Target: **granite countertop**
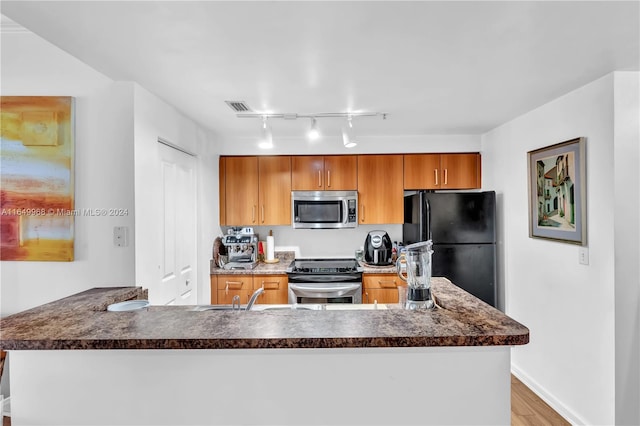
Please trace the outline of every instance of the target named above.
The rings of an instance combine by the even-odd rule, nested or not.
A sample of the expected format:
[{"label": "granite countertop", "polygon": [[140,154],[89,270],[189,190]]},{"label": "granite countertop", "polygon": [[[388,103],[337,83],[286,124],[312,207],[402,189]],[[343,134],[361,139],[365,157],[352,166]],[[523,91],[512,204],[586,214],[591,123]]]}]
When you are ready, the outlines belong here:
[{"label": "granite countertop", "polygon": [[[283,252],[275,252],[274,257],[279,261],[276,263],[269,263],[259,262],[254,269],[248,270],[243,270],[239,269],[229,270],[217,267],[213,263],[213,261],[210,262],[210,275],[233,274],[286,274],[286,269],[295,258],[295,252],[291,251],[285,251]],[[395,265],[383,266],[375,266],[369,265],[361,261],[359,263],[364,269],[363,273],[368,274],[396,274],[396,269]]]},{"label": "granite countertop", "polygon": [[295,252],[291,251],[285,251],[283,252],[274,252],[274,258],[279,260],[277,263],[269,263],[259,262],[252,270],[234,269],[225,269],[215,266],[213,260],[210,261],[210,275],[247,274],[286,274],[286,269],[295,258]]},{"label": "granite countertop", "polygon": [[432,289],[441,308],[430,311],[409,311],[395,308],[383,310],[283,310],[238,312],[228,311],[193,311],[193,306],[154,306],[130,312],[110,312],[105,309],[110,303],[147,297],[141,288],[96,288],[10,316],[0,319],[0,348],[7,350],[116,349],[208,349],[390,347],[523,345],[529,342],[529,329],[454,285],[446,278],[432,278]]}]

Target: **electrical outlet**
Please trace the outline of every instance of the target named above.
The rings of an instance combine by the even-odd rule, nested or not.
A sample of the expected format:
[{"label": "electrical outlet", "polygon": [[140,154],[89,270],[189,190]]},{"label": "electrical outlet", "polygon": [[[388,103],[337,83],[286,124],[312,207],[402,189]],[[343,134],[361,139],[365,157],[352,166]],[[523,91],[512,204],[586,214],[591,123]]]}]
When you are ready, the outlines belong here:
[{"label": "electrical outlet", "polygon": [[589,265],[589,252],[587,247],[580,247],[579,250],[579,263],[585,265]]},{"label": "electrical outlet", "polygon": [[128,246],[128,228],[126,227],[114,227],[113,234],[114,245],[117,247],[124,247]]}]

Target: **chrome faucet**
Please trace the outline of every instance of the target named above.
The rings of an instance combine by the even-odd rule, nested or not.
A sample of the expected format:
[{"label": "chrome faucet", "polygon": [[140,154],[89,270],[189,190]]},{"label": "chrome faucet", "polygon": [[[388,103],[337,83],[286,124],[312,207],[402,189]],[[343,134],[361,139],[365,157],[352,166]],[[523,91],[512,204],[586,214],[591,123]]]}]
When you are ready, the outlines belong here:
[{"label": "chrome faucet", "polygon": [[254,292],[248,302],[246,308],[247,311],[251,309],[255,302],[259,295],[260,296],[265,291],[263,287],[261,287],[254,291]]},{"label": "chrome faucet", "polygon": [[235,311],[239,311],[241,307],[240,304],[240,296],[238,295],[234,295],[232,299],[232,310]]}]

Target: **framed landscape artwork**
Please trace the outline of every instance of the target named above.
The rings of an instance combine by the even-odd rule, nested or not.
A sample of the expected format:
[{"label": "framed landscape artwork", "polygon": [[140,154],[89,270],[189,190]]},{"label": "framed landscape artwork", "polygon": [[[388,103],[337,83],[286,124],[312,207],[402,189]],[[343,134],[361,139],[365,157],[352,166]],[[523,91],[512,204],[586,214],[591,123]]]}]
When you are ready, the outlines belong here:
[{"label": "framed landscape artwork", "polygon": [[577,138],[560,143],[528,152],[529,208],[530,237],[547,239],[586,246],[586,177],[585,138]]},{"label": "framed landscape artwork", "polygon": [[73,97],[25,96],[1,96],[0,101],[1,107],[0,146],[1,150],[0,167],[0,206],[2,213],[0,217],[0,259],[18,261],[72,261],[74,257],[74,138],[73,130],[74,106]]}]

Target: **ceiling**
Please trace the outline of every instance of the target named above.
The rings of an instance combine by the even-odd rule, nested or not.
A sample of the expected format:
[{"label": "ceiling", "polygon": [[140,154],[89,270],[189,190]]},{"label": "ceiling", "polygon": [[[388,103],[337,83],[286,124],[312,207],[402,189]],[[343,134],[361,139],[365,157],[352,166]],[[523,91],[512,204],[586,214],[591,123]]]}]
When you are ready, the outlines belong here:
[{"label": "ceiling", "polygon": [[[640,5],[639,1],[497,2],[372,1],[340,2],[283,1],[111,2],[81,1],[2,1],[0,12],[116,81],[135,81],[222,137],[258,137],[260,123],[259,119],[241,119],[225,104],[225,100],[244,101],[257,113],[388,112],[387,120],[375,117],[353,119],[357,135],[481,134],[614,70],[640,70]],[[274,137],[298,137],[309,125],[309,119],[271,120]],[[318,121],[322,133],[338,132],[343,120],[329,117]]]}]

